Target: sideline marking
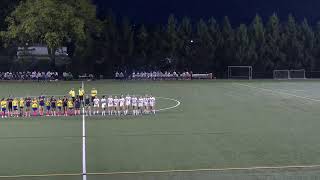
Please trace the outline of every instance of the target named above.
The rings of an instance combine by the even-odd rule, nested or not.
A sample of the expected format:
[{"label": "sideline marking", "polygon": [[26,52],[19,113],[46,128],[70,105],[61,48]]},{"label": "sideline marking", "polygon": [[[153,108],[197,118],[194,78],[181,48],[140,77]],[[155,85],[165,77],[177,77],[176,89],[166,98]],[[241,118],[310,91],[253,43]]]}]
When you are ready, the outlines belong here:
[{"label": "sideline marking", "polygon": [[162,173],[171,173],[188,172],[192,172],[211,171],[226,171],[253,170],[265,170],[270,169],[274,170],[279,169],[277,170],[286,169],[294,169],[313,168],[320,168],[320,165],[299,166],[298,165],[296,166],[277,166],[271,167],[265,166],[258,167],[260,166],[255,167],[241,168],[232,168],[210,169],[199,169],[181,170],[166,170],[160,171],[162,170],[156,171],[145,171],[127,172],[115,172],[97,173],[88,173],[88,175],[112,175],[131,174],[143,174]]},{"label": "sideline marking", "polygon": [[[135,171],[129,172],[131,171],[123,172],[111,172],[91,173],[87,173],[87,175],[112,175],[133,174],[146,174],[167,173],[191,172],[212,171],[235,171],[248,170],[246,171],[255,170],[283,170],[288,169],[286,170],[293,169],[297,169],[316,168],[320,168],[320,165],[295,165],[293,166],[262,166],[243,168],[227,168],[213,169],[215,168],[209,169],[211,168],[205,169],[199,169],[179,170],[174,170],[144,171]],[[48,174],[28,175],[20,175],[4,176],[0,176],[0,178],[15,178],[36,177],[44,177],[65,176],[79,176],[83,174],[81,173],[76,173],[72,174]]]},{"label": "sideline marking", "polygon": [[311,101],[320,102],[320,100],[318,99],[310,98],[312,97],[301,96],[289,93],[280,91],[276,91],[271,89],[262,88],[258,87],[245,84],[239,83],[233,83],[240,86],[242,86],[247,87],[258,90],[265,91],[273,93],[276,93],[290,96],[303,99]]}]

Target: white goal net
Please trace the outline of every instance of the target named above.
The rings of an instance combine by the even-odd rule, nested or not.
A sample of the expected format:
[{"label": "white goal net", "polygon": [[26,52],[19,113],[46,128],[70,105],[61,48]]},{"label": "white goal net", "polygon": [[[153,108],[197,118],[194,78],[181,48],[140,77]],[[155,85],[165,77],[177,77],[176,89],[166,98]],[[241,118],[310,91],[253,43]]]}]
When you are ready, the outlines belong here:
[{"label": "white goal net", "polygon": [[274,70],[273,74],[273,78],[279,80],[297,79],[306,79],[305,72],[304,68],[299,70]]},{"label": "white goal net", "polygon": [[290,74],[289,70],[274,70],[273,73],[273,78],[279,80],[285,80],[290,79]]},{"label": "white goal net", "polygon": [[306,79],[305,70],[303,69],[299,69],[301,70],[291,70],[289,71],[290,75],[290,79]]},{"label": "white goal net", "polygon": [[252,66],[228,66],[228,78],[231,79],[247,79],[251,80],[252,78]]}]

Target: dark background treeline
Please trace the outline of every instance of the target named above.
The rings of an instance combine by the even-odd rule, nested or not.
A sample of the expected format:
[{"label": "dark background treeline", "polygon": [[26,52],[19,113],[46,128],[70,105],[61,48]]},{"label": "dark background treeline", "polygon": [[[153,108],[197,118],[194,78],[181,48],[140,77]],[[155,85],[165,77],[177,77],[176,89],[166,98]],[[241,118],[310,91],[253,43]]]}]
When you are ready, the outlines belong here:
[{"label": "dark background treeline", "polygon": [[[225,77],[227,65],[248,65],[253,66],[254,72],[269,73],[276,69],[305,69],[309,71],[314,71],[320,68],[320,23],[310,25],[306,18],[301,22],[296,21],[293,15],[288,15],[287,19],[279,19],[276,14],[271,15],[267,20],[263,21],[259,15],[252,18],[252,22],[233,26],[227,16],[220,22],[212,18],[193,21],[186,17],[182,19],[176,19],[174,15],[170,15],[167,24],[155,24],[151,25],[133,24],[129,18],[117,18],[111,11],[100,18],[100,32],[92,31],[87,34],[87,40],[80,53],[76,53],[72,43],[66,44],[71,64],[65,67],[68,71],[80,73],[87,72],[112,76],[115,71],[140,71],[163,70],[190,71],[202,73],[212,72],[218,77]],[[16,47],[5,47],[3,42],[0,52],[0,64],[2,71],[13,69],[16,52]],[[6,29],[5,18],[15,6],[13,1],[7,0],[10,5],[6,5],[6,9],[1,9],[0,16],[0,29]]]}]

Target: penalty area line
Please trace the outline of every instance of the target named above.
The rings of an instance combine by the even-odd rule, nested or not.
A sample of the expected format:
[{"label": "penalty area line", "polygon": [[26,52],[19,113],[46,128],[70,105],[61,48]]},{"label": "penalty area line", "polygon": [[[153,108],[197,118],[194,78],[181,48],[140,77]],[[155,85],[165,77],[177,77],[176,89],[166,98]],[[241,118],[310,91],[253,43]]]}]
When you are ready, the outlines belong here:
[{"label": "penalty area line", "polygon": [[289,96],[298,98],[302,99],[316,102],[320,102],[320,99],[315,99],[310,97],[304,96],[300,96],[298,95],[285,92],[279,91],[274,90],[270,89],[263,88],[249,85],[240,83],[233,83],[239,86],[241,86],[249,88],[267,92],[280,94]]}]

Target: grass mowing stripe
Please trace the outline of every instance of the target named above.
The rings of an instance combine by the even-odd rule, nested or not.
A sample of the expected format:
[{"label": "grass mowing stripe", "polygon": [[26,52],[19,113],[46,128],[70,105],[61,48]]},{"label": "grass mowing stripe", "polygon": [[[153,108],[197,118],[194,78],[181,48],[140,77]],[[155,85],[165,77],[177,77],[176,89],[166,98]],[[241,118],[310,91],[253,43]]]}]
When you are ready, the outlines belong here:
[{"label": "grass mowing stripe", "polygon": [[233,83],[237,85],[246,87],[258,90],[270,92],[275,93],[286,95],[294,97],[303,99],[317,102],[320,102],[320,100],[318,99],[310,98],[312,97],[301,96],[289,93],[278,91],[277,91],[270,89],[262,88],[258,87],[245,84],[239,83]]}]

